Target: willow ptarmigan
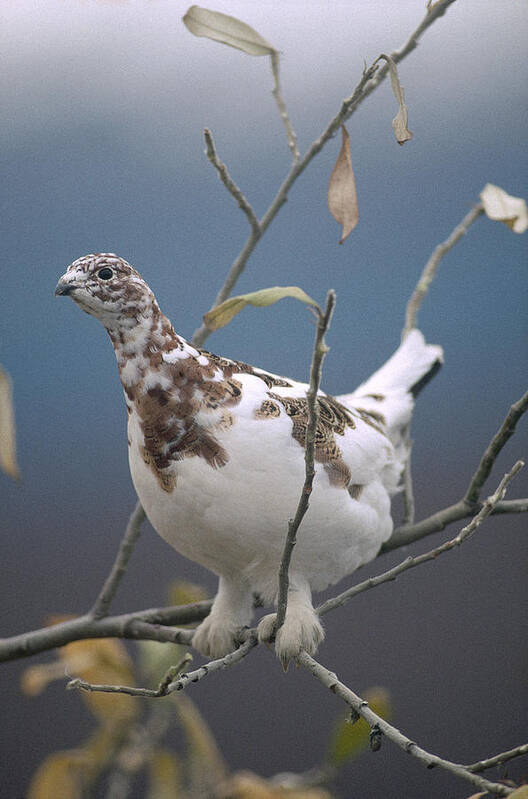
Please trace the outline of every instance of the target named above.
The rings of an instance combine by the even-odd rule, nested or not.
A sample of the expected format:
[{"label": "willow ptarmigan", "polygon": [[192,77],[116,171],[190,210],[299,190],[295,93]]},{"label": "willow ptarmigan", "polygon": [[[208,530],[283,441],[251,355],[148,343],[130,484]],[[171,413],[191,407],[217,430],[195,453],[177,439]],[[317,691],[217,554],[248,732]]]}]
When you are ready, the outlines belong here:
[{"label": "willow ptarmigan", "polygon": [[[99,319],[108,332],[114,348],[128,413],[129,464],[136,492],[154,529],[176,550],[219,575],[219,588],[209,615],[194,632],[193,645],[206,656],[220,657],[237,647],[237,632],[251,621],[254,591],[270,604],[276,599],[279,567],[289,519],[294,515],[304,478],[304,442],[307,423],[306,385],[199,349],[180,338],[161,311],[151,290],[132,266],[114,254],[90,254],[73,262],[59,281],[55,294],[71,296],[82,310]],[[442,348],[426,344],[420,331],[412,330],[387,363],[353,393],[335,398],[320,392],[315,456],[316,472],[309,509],[303,521],[291,562],[287,615],[275,641],[276,652],[285,664],[303,649],[313,654],[324,636],[320,621],[312,606],[311,592],[325,589],[375,557],[393,530],[389,498],[397,491],[407,452],[401,432],[410,420],[414,397],[442,362]],[[274,635],[273,613],[260,621],[259,634],[264,641]]]}]

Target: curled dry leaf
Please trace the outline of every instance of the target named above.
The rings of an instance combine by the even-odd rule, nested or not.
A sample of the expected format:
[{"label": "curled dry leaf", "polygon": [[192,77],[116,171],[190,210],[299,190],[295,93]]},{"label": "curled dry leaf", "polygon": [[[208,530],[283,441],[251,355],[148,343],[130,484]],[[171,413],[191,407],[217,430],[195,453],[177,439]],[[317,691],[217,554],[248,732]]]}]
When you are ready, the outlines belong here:
[{"label": "curled dry leaf", "polygon": [[19,479],[20,475],[16,459],[16,444],[14,411],[12,397],[11,381],[7,373],[0,368],[0,467],[10,476],[15,479]]},{"label": "curled dry leaf", "polygon": [[490,219],[504,222],[513,232],[520,233],[525,232],[528,227],[528,212],[526,203],[523,198],[514,197],[508,194],[501,188],[493,184],[488,183],[480,193],[480,197],[483,204],[485,213]]},{"label": "curled dry leaf", "polygon": [[408,112],[405,104],[404,89],[400,82],[395,62],[391,57],[384,54],[380,54],[379,58],[385,60],[388,66],[390,77],[391,86],[395,97],[399,105],[399,110],[392,122],[393,130],[398,143],[402,145],[413,137],[412,133],[408,128]]},{"label": "curled dry leaf", "polygon": [[249,55],[256,56],[270,55],[276,51],[266,40],[251,27],[245,23],[232,16],[193,5],[188,10],[182,20],[190,32],[196,36],[209,38],[240,50]]},{"label": "curled dry leaf", "polygon": [[350,139],[346,127],[342,124],[342,144],[337,160],[330,177],[328,191],[328,204],[331,214],[342,227],[342,236],[339,243],[342,244],[358,223],[359,218],[356,188],[350,153]]},{"label": "curled dry leaf", "polygon": [[248,304],[261,307],[272,305],[282,298],[291,297],[310,305],[317,307],[317,303],[300,288],[296,286],[283,287],[277,286],[241,295],[232,297],[215,307],[205,314],[203,318],[206,325],[210,330],[216,330],[228,324],[234,316],[242,310]]}]

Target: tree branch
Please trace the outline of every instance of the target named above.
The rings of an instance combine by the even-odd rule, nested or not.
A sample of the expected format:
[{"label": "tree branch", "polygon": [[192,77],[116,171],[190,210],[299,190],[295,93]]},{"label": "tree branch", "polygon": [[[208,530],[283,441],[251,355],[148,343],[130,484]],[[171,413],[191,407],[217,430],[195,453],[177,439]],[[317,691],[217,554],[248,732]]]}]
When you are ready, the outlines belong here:
[{"label": "tree branch", "polygon": [[496,506],[503,498],[510,482],[525,464],[519,460],[509,472],[505,475],[494,493],[486,499],[481,508],[468,525],[461,530],[456,537],[429,551],[414,557],[409,557],[384,573],[368,579],[352,587],[333,598],[329,599],[316,609],[320,616],[343,605],[358,594],[386,582],[395,580],[398,575],[406,571],[429,561],[434,560],[440,555],[460,545],[472,535],[486,518],[491,514]]},{"label": "tree branch", "polygon": [[273,50],[270,55],[272,72],[274,80],[274,86],[272,93],[278,106],[279,112],[285,128],[287,137],[288,144],[293,156],[294,164],[300,160],[300,153],[298,149],[297,138],[289,117],[282,95],[280,83],[279,70],[279,53]]},{"label": "tree branch", "polygon": [[520,418],[528,408],[528,391],[517,402],[512,405],[502,425],[492,439],[488,447],[484,453],[464,497],[464,501],[471,504],[475,503],[479,498],[481,489],[488,477],[498,454],[515,431],[516,426]]},{"label": "tree branch", "polygon": [[[346,119],[350,118],[362,102],[384,79],[389,71],[387,65],[378,68],[377,59],[370,68],[365,70],[358,84],[352,94],[342,102],[340,109],[320,136],[315,140],[301,159],[294,162],[289,172],[260,222],[260,235],[252,231],[243,248],[231,266],[223,286],[218,294],[212,307],[221,303],[230,295],[250,256],[258,242],[288,198],[288,192],[311,161],[334,135]],[[412,32],[404,46],[398,51],[391,53],[392,60],[398,63],[416,47],[420,37],[434,21],[444,14],[447,9],[455,0],[439,0],[432,9],[428,11],[418,27]],[[211,332],[203,323],[194,333],[192,341],[197,346],[202,346]]]},{"label": "tree branch", "polygon": [[168,628],[172,624],[187,624],[200,621],[209,613],[212,602],[208,600],[187,605],[156,609],[151,609],[98,619],[94,619],[90,614],[52,626],[46,627],[0,640],[0,663],[26,657],[56,648],[77,640],[95,638],[114,637],[137,640],[146,640],[169,641],[175,643],[190,644],[194,630]]},{"label": "tree branch", "polygon": [[[478,500],[481,488],[487,478],[498,455],[508,440],[513,434],[519,420],[528,407],[528,391],[522,398],[512,405],[505,419],[491,440],[481,459],[478,467],[471,480],[464,497],[454,504],[438,512],[415,524],[409,525],[403,525],[395,529],[391,537],[382,547],[379,554],[389,551],[414,542],[432,533],[443,530],[447,525],[472,515],[480,506]],[[524,512],[528,510],[528,499],[521,499],[508,502],[498,502],[493,513]]]},{"label": "tree branch", "polygon": [[405,447],[408,453],[403,472],[403,497],[404,511],[402,524],[406,525],[413,524],[415,520],[415,508],[414,493],[412,477],[411,457],[412,451],[412,442],[410,434],[411,425],[410,421],[406,426],[402,435]]},{"label": "tree branch", "polygon": [[128,562],[141,531],[141,526],[147,516],[138,500],[134,510],[130,516],[124,536],[120,544],[117,556],[110,573],[105,582],[89,614],[93,619],[99,619],[108,615],[109,608],[127,568]]},{"label": "tree branch", "polygon": [[204,137],[206,145],[206,155],[217,171],[219,178],[247,217],[254,235],[260,234],[260,226],[257,218],[251,206],[240,189],[234,182],[230,176],[224,163],[220,161],[215,146],[211,131],[205,127],[204,132]]},{"label": "tree branch", "polygon": [[466,769],[474,773],[478,773],[490,768],[500,765],[512,759],[528,753],[528,744],[523,744],[513,749],[506,751],[487,759],[479,761],[470,765],[465,766]]},{"label": "tree branch", "polygon": [[67,689],[79,689],[91,692],[120,693],[136,696],[155,698],[166,696],[171,693],[183,690],[191,683],[196,683],[209,674],[229,667],[241,661],[258,643],[256,630],[250,630],[246,639],[236,650],[221,658],[211,661],[188,673],[180,673],[185,664],[192,658],[188,655],[176,666],[170,668],[160,683],[157,689],[152,689],[129,686],[100,684],[92,684],[78,678],[70,680],[67,685]]},{"label": "tree branch", "polygon": [[514,790],[502,784],[491,782],[470,771],[466,766],[443,759],[425,750],[372,710],[365,701],[339,680],[336,674],[328,670],[303,650],[298,657],[299,664],[303,666],[327,688],[347,703],[352,710],[364,719],[371,727],[377,726],[381,733],[407,753],[416,758],[428,768],[439,767],[471,783],[481,789],[499,796],[508,796]]},{"label": "tree branch", "polygon": [[482,203],[478,203],[454,229],[447,239],[436,247],[426,264],[412,295],[408,302],[406,310],[405,323],[402,333],[402,340],[416,325],[418,312],[424,298],[435,275],[441,259],[445,256],[466,233],[471,225],[484,211]]},{"label": "tree branch", "polygon": [[309,506],[309,502],[315,471],[314,465],[316,432],[319,415],[317,404],[317,397],[320,385],[323,361],[328,349],[325,343],[324,337],[329,327],[336,300],[335,291],[329,290],[324,313],[317,307],[318,318],[310,374],[310,384],[307,393],[308,419],[305,440],[305,478],[300,498],[294,518],[289,521],[287,536],[279,569],[279,584],[277,608],[276,630],[280,629],[285,619],[288,599],[289,579],[289,568],[298,529]]}]

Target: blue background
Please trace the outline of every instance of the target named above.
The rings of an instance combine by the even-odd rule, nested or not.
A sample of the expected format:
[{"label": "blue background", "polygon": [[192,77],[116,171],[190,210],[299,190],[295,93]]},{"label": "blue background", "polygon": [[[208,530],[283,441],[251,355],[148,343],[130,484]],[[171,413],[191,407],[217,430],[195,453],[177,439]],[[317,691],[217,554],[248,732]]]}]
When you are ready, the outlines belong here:
[{"label": "blue background", "polygon": [[[69,302],[53,298],[54,284],[72,260],[90,251],[113,251],[129,260],[146,278],[179,333],[191,337],[248,234],[248,225],[205,157],[202,130],[211,127],[220,156],[261,216],[289,168],[289,151],[273,99],[268,62],[190,35],[179,20],[187,8],[182,2],[20,2],[4,8],[2,89],[5,112],[0,137],[3,165],[0,361],[13,377],[22,483],[16,485],[0,474],[3,635],[40,626],[48,612],[84,612],[102,584],[135,501],[126,458],[125,415],[113,353],[103,328]],[[451,7],[400,67],[414,140],[400,148],[390,125],[397,108],[387,82],[370,96],[348,123],[360,208],[360,224],[341,248],[338,227],[326,208],[327,185],[340,140],[330,142],[293,187],[287,202],[255,251],[235,292],[276,285],[298,285],[321,302],[330,286],[339,296],[322,383],[333,394],[351,390],[389,356],[399,341],[406,302],[429,255],[469,210],[487,181],[525,196],[526,10],[520,3],[467,0]],[[396,725],[429,750],[467,763],[521,743],[525,713],[525,518],[492,518],[465,547],[370,593],[326,617],[327,640],[319,655],[356,691],[381,683],[392,693]],[[503,225],[481,218],[443,262],[418,319],[429,341],[444,345],[446,366],[420,398],[413,427],[415,486],[419,518],[459,499],[487,442],[526,385],[526,242]],[[282,89],[304,152],[359,81],[364,62],[400,46],[422,18],[423,2],[217,2],[214,8],[243,18],[282,51]],[[293,670],[285,677],[271,656],[259,650],[245,663],[192,689],[231,765],[264,773],[308,768],[319,760],[327,733],[342,707],[304,672]],[[2,668],[4,795],[19,798],[45,752],[74,745],[91,724],[77,697],[58,684],[36,700],[20,696],[17,685],[24,663]],[[304,380],[308,374],[314,328],[303,305],[287,299],[270,309],[248,309],[206,343],[211,350]],[[393,796],[462,796],[471,789],[436,771],[430,773],[387,743],[377,755],[367,753],[343,771],[341,795]],[[212,576],[177,556],[148,527],[138,545],[114,608],[123,611],[164,603],[166,585],[178,575],[215,589]],[[525,422],[497,463],[486,493],[526,450]],[[399,552],[376,562],[361,575],[377,573],[408,553]],[[526,474],[512,486],[510,497],[527,495]],[[419,552],[446,538],[445,532],[411,548]]]}]

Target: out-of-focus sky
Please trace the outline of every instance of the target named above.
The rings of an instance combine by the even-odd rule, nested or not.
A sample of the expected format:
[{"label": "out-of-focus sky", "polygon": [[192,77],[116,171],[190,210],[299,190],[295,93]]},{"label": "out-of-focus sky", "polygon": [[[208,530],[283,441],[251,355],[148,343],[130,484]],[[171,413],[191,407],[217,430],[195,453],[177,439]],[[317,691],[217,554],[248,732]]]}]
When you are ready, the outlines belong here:
[{"label": "out-of-focus sky", "polygon": [[[204,157],[203,127],[212,129],[219,153],[260,216],[289,168],[289,151],[272,95],[269,62],[191,35],[180,22],[187,6],[181,2],[20,1],[2,6],[0,87],[2,95],[2,228],[0,361],[13,377],[22,483],[14,486],[1,474],[2,630],[7,634],[38,626],[47,612],[83,612],[102,583],[134,499],[126,461],[125,415],[112,352],[103,329],[69,302],[52,297],[55,283],[71,261],[90,251],[115,251],[143,273],[178,332],[190,338],[247,236],[247,223]],[[459,0],[425,33],[418,48],[399,66],[414,140],[398,147],[390,123],[398,108],[387,83],[373,93],[348,123],[360,206],[360,224],[341,248],[338,227],[326,207],[326,188],[340,141],[331,141],[291,190],[289,199],[250,260],[236,292],[278,284],[296,284],[321,301],[330,286],[338,295],[323,383],[332,394],[351,390],[397,347],[407,299],[427,258],[470,208],[487,181],[517,196],[526,195],[526,6],[516,0]],[[468,761],[520,742],[523,550],[522,519],[497,519],[462,551],[327,618],[328,640],[320,655],[358,690],[378,681],[390,689],[403,730],[441,754]],[[487,441],[526,383],[526,239],[482,218],[444,261],[419,318],[426,338],[445,347],[446,366],[419,400],[413,431],[418,513],[423,516],[458,498]],[[358,83],[364,63],[400,47],[425,13],[423,2],[218,2],[213,7],[244,19],[280,50],[283,91],[303,152]],[[231,762],[267,773],[310,766],[338,707],[298,672],[282,677],[271,659],[257,652],[252,662],[195,689]],[[270,309],[246,311],[206,344],[214,351],[305,380],[311,355],[312,325],[304,307],[289,300]],[[76,742],[65,722],[52,731],[48,699],[29,700],[15,695],[18,670],[8,667],[4,684],[12,713],[4,763],[13,762],[24,741],[24,765],[9,776],[10,796],[19,796],[44,751]],[[164,602],[162,586],[178,575],[200,580],[213,590],[214,579],[176,555],[148,529],[140,543],[115,607],[131,609]],[[368,756],[345,775],[362,795],[378,796],[389,784],[405,786],[406,796],[444,796],[453,786],[385,747],[374,768]],[[56,689],[52,712],[79,721],[78,700]],[[523,427],[497,466],[494,481],[523,453]],[[252,684],[252,697],[237,715],[241,690]],[[511,496],[527,494],[527,480],[521,475]],[[239,735],[224,724],[226,707]],[[288,743],[306,729],[293,752]],[[374,573],[391,562],[386,558],[372,567]],[[497,705],[487,708],[491,685]],[[28,719],[40,719],[28,737]],[[444,709],[463,706],[464,717]]]}]

